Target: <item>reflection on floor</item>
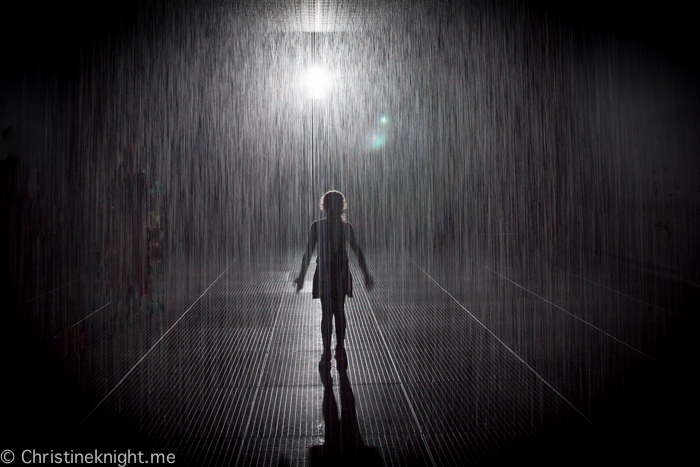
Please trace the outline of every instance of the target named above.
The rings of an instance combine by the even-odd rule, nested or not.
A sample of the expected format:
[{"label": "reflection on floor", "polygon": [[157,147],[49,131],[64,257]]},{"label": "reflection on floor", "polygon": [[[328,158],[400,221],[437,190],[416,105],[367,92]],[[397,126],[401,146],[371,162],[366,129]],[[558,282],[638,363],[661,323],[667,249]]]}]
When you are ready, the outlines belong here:
[{"label": "reflection on floor", "polygon": [[[33,435],[39,444],[78,452],[82,447],[175,453],[176,465],[486,465],[533,460],[542,464],[584,461],[672,458],[686,448],[680,426],[686,402],[685,345],[695,326],[680,284],[639,271],[603,268],[575,271],[481,264],[469,259],[419,259],[406,255],[368,255],[377,287],[369,294],[357,283],[354,298],[346,300],[348,371],[331,370],[332,381],[324,387],[317,368],[321,352],[320,303],[312,299],[309,286],[296,295],[291,281],[298,268],[301,251],[229,265],[212,261],[206,269],[176,269],[160,288],[165,307],[129,316],[124,304],[94,292],[88,277],[24,305],[29,321],[54,341],[53,383],[63,391],[29,416]],[[67,310],[49,323],[41,320],[47,307]],[[36,417],[45,417],[44,431],[36,432]],[[42,389],[25,397],[41,397]],[[362,277],[354,264],[353,275]]]}]

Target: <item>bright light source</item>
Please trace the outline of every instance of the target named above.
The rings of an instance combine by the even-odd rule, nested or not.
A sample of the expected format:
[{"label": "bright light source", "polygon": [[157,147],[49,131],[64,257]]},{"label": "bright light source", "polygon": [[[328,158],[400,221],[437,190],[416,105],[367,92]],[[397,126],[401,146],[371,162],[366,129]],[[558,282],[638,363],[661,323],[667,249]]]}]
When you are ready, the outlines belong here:
[{"label": "bright light source", "polygon": [[304,85],[306,88],[308,96],[312,99],[322,99],[327,97],[332,83],[332,76],[327,70],[320,68],[314,68],[307,71],[304,77]]}]

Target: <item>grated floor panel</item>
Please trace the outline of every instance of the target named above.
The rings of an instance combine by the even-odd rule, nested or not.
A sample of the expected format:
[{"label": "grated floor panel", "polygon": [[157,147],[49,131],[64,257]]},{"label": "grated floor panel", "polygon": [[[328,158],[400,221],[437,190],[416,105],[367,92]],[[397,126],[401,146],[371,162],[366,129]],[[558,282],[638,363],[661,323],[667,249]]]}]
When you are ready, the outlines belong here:
[{"label": "grated floor panel", "polygon": [[[104,439],[118,428],[121,437],[164,452],[174,452],[180,465],[331,465],[336,447],[366,465],[493,465],[522,456],[557,461],[547,443],[583,452],[618,440],[610,428],[617,426],[608,405],[642,375],[665,375],[669,370],[657,347],[665,332],[685,319],[608,289],[597,294],[593,284],[556,271],[535,278],[514,269],[502,273],[467,260],[461,271],[418,264],[406,256],[369,256],[377,287],[370,293],[365,292],[356,263],[352,263],[356,296],[346,300],[348,371],[342,375],[332,361],[333,390],[323,388],[317,364],[322,350],[320,302],[311,298],[310,283],[296,295],[290,279],[298,267],[301,251],[241,268],[233,267],[206,274],[207,280],[174,292],[161,316],[144,317],[116,338],[100,340],[84,354],[64,358],[64,384],[92,395],[79,417],[76,438]],[[114,304],[114,309],[88,316],[81,324],[86,329],[103,327],[122,305]],[[46,297],[30,302],[31,307],[54,298]]]}]

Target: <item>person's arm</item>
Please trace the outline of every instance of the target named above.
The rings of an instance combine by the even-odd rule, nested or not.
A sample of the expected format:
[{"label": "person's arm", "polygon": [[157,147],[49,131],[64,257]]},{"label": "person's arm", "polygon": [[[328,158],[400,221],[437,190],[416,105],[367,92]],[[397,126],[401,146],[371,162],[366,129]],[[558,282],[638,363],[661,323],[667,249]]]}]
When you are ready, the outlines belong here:
[{"label": "person's arm", "polygon": [[309,234],[306,251],[305,252],[302,261],[300,272],[295,280],[296,288],[296,292],[299,292],[303,287],[304,280],[317,239],[316,224],[317,223],[313,223],[310,229]]},{"label": "person's arm", "polygon": [[369,273],[365,258],[362,250],[360,246],[356,240],[353,226],[348,221],[346,224],[347,240],[351,248],[355,253],[357,257],[360,268],[364,276],[365,282],[365,286],[369,292],[371,291],[374,285],[373,279]]}]

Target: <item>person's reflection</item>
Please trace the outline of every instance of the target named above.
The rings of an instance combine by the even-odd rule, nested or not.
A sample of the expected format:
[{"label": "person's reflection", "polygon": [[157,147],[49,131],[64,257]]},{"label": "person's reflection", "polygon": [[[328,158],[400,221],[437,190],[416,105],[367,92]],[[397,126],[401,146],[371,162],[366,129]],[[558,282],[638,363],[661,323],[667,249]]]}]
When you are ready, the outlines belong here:
[{"label": "person's reflection", "polygon": [[335,466],[340,465],[349,466],[360,465],[364,467],[381,466],[382,461],[378,448],[365,445],[360,432],[356,412],[355,399],[350,382],[347,375],[347,368],[339,368],[341,416],[339,416],[338,406],[333,390],[332,380],[324,380],[323,413],[325,428],[325,437],[324,444],[310,447],[309,456],[310,466]]}]

